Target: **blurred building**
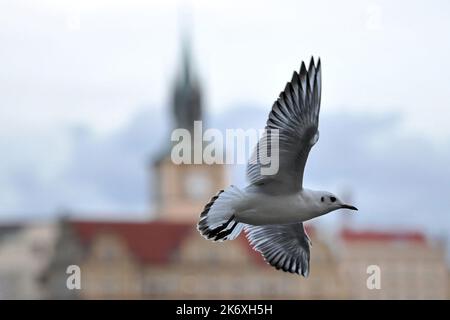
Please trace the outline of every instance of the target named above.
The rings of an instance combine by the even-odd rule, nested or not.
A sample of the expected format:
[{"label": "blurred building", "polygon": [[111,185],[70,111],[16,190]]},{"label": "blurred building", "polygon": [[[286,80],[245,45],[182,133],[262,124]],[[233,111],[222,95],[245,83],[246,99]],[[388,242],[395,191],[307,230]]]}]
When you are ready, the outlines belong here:
[{"label": "blurred building", "polygon": [[[41,274],[47,269],[49,261],[53,255],[53,251],[55,242],[56,228],[54,224],[41,224],[37,225],[8,226],[0,228],[2,235],[0,239],[0,299],[37,299],[41,298],[45,295],[43,290],[45,289],[40,280]],[[5,232],[6,228],[9,231]]]},{"label": "blurred building", "polygon": [[[308,299],[315,298],[320,299],[343,298],[347,295],[342,291],[343,284],[339,282],[337,263],[327,245],[318,239],[314,230],[307,228],[314,243],[313,268],[310,279],[306,280],[298,276],[275,271],[262,260],[261,256],[250,248],[245,238],[219,245],[205,240],[199,236],[192,223],[157,221],[147,223],[74,221],[66,221],[64,228],[71,227],[70,238],[60,239],[63,244],[72,241],[77,244],[81,254],[75,261],[70,255],[66,255],[67,249],[61,245],[55,256],[66,257],[56,259],[59,263],[52,263],[47,273],[49,279],[51,298],[69,298],[68,294],[73,294],[72,298],[95,299],[103,298],[142,299],[226,299],[239,298]],[[78,264],[81,269],[82,290],[68,290],[65,285],[67,276],[64,271],[70,264]]]},{"label": "blurred building", "polygon": [[[115,299],[277,299],[448,299],[448,271],[443,247],[431,243],[421,233],[405,232],[358,231],[346,229],[327,241],[323,240],[319,231],[310,225],[306,227],[313,243],[311,259],[311,274],[307,279],[294,275],[277,271],[265,263],[260,255],[251,249],[243,235],[234,241],[217,244],[203,239],[195,229],[195,223],[166,221],[138,222],[74,221],[63,221],[60,228],[67,230],[58,241],[59,245],[54,256],[54,261],[46,272],[49,280],[48,293],[50,298]],[[82,290],[68,290],[65,284],[67,279],[66,268],[72,264],[80,265]],[[367,284],[369,266],[378,266],[380,271],[381,289],[369,289]]]},{"label": "blurred building", "polygon": [[[350,299],[449,299],[448,284],[448,268],[446,263],[444,246],[438,242],[427,240],[423,233],[398,231],[394,232],[378,231],[358,231],[345,229],[340,233],[339,258],[339,271],[345,282],[346,290]],[[380,272],[381,286],[380,290],[375,289],[369,290],[366,283],[370,273],[369,265],[379,267]]]},{"label": "blurred building", "polygon": [[191,160],[191,164],[175,164],[171,159],[172,144],[166,142],[161,152],[152,163],[150,169],[155,172],[156,180],[149,182],[154,186],[155,194],[153,201],[157,207],[156,216],[161,219],[176,221],[193,221],[197,218],[207,200],[216,192],[228,184],[225,166],[217,164],[208,165],[203,163],[194,163],[194,151],[196,146],[201,152],[204,144],[195,145],[194,138],[194,121],[203,121],[202,88],[192,63],[190,45],[186,37],[183,41],[182,63],[174,83],[172,98],[173,129],[187,129],[191,134],[190,150],[186,150]]}]

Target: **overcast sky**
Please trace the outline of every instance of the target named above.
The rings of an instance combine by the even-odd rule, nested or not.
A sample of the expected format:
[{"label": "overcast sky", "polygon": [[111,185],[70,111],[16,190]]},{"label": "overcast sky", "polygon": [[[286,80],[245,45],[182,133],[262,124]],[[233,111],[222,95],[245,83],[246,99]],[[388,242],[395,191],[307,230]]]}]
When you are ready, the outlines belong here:
[{"label": "overcast sky", "polygon": [[[238,1],[206,0],[190,1],[191,16],[180,23],[180,8],[186,7],[187,1],[26,1],[14,0],[0,3],[0,205],[0,217],[29,217],[53,215],[62,207],[105,215],[114,212],[143,212],[147,209],[148,188],[145,164],[151,154],[157,150],[168,129],[169,88],[179,65],[180,36],[184,25],[190,24],[196,67],[203,82],[210,123],[224,129],[235,127],[237,114],[241,119],[240,125],[262,127],[272,103],[302,59],[308,60],[311,55],[320,56],[323,64],[323,81],[321,139],[308,164],[310,169],[305,182],[321,188],[351,189],[354,197],[370,213],[368,222],[398,223],[409,220],[430,225],[450,227],[449,217],[450,161],[450,44],[448,40],[450,5],[449,1]],[[426,210],[432,210],[439,222],[424,222]],[[241,184],[242,178],[234,173],[235,180]],[[375,211],[382,213],[383,219],[377,217]]]}]

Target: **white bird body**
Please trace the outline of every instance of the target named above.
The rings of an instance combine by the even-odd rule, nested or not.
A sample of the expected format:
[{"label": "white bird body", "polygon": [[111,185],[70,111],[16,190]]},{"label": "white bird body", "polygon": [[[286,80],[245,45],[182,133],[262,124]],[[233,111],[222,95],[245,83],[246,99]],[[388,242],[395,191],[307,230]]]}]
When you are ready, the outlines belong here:
[{"label": "white bird body", "polygon": [[248,224],[253,225],[284,224],[303,222],[319,216],[325,214],[326,210],[320,206],[320,197],[316,191],[307,189],[303,189],[297,193],[282,195],[277,195],[263,194],[255,192],[245,192],[245,197],[237,201],[234,207],[236,211],[235,216],[237,221]]},{"label": "white bird body", "polygon": [[[288,272],[300,274],[306,277],[309,273],[310,249],[311,242],[303,226],[303,222],[338,209],[358,210],[353,206],[345,204],[330,192],[309,190],[303,187],[303,175],[309,152],[319,138],[318,130],[321,95],[321,66],[320,58],[316,67],[312,58],[308,68],[302,61],[300,72],[294,72],[292,78],[273,105],[266,124],[266,132],[260,140],[247,167],[247,177],[250,185],[243,190],[232,185],[215,195],[206,206],[200,216],[198,230],[205,238],[215,241],[234,240],[244,228],[247,238],[254,249],[260,252],[268,263],[278,269]],[[266,146],[271,147],[271,154],[277,154],[279,167],[277,173],[265,174],[263,162],[259,158]],[[278,139],[278,143],[271,143],[272,132]]]}]

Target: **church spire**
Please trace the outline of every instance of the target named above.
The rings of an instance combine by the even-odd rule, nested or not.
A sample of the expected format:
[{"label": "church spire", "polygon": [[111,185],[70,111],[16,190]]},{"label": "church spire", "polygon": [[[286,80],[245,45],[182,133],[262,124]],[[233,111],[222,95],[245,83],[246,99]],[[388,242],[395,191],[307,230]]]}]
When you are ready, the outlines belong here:
[{"label": "church spire", "polygon": [[[154,199],[161,219],[176,221],[196,221],[205,203],[217,189],[223,188],[227,183],[225,167],[220,164],[207,164],[203,163],[194,165],[184,164],[175,164],[171,158],[172,147],[177,142],[167,138],[164,150],[154,163],[156,171]],[[195,68],[195,60],[192,53],[192,42],[189,33],[192,24],[188,23],[189,13],[186,9],[180,17],[181,31],[179,62],[172,89],[172,96],[171,107],[174,129],[183,128],[191,131],[191,146],[195,145],[194,136],[194,121],[202,120],[203,107],[202,102],[202,89]],[[193,155],[194,147],[191,147],[191,160]],[[189,151],[183,149],[183,153]]]},{"label": "church spire", "polygon": [[192,67],[191,64],[191,46],[190,39],[189,35],[185,35],[182,39],[181,42],[182,50],[181,55],[182,53],[182,70],[185,84],[190,82],[191,72]]},{"label": "church spire", "polygon": [[[191,39],[187,31],[185,31],[181,41],[181,67],[175,81],[172,104],[175,123],[175,128],[184,128],[191,131],[193,128],[194,121],[202,120],[202,90],[193,66],[192,55]],[[187,26],[184,30],[188,30]]]}]

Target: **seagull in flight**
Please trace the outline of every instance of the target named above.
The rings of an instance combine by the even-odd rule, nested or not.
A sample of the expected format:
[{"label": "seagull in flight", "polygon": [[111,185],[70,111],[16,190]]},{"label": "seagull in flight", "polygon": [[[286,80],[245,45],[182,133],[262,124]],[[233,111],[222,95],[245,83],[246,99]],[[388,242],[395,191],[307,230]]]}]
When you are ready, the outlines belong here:
[{"label": "seagull in flight", "polygon": [[[250,161],[247,165],[247,178],[250,184],[242,190],[232,185],[216,194],[203,209],[197,227],[202,236],[213,241],[233,240],[245,229],[246,236],[252,247],[263,255],[266,262],[277,269],[307,277],[309,272],[311,242],[303,226],[303,222],[339,209],[358,210],[353,206],[345,203],[332,193],[307,189],[303,187],[304,170],[310,150],[320,137],[318,129],[321,94],[321,66],[320,57],[316,65],[312,57],[308,69],[303,61],[298,72],[294,71],[292,78],[273,105],[266,124],[265,132],[277,131],[278,137],[278,144],[277,148],[279,165],[278,170],[275,174],[263,174],[261,161]],[[261,147],[268,144],[269,134],[264,134],[258,142],[252,158],[257,155]]]}]

